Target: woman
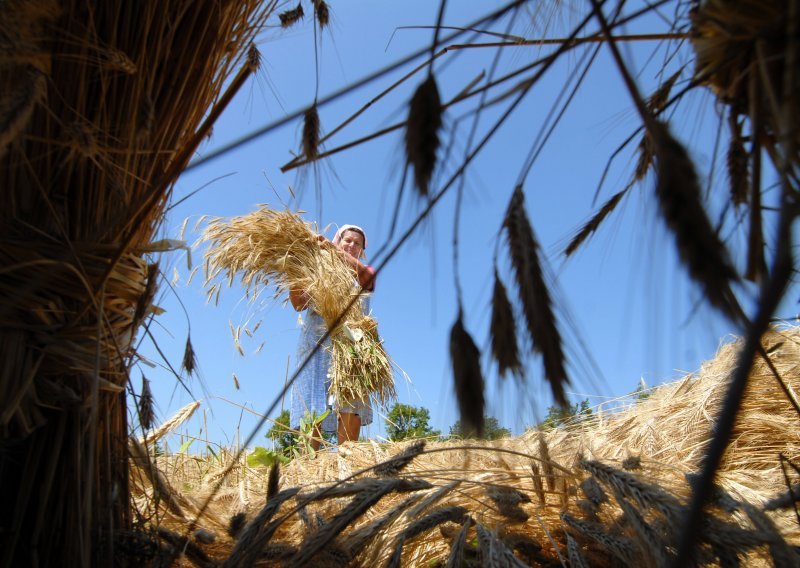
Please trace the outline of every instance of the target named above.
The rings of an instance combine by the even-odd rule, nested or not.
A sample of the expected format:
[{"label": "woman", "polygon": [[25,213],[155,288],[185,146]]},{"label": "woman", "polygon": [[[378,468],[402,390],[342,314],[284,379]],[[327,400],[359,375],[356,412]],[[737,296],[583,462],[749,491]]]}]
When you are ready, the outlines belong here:
[{"label": "woman", "polygon": [[[320,430],[327,432],[337,432],[338,442],[358,440],[361,425],[369,425],[372,421],[372,410],[368,401],[336,401],[328,392],[331,382],[329,375],[331,365],[330,338],[327,338],[301,371],[292,388],[292,396],[290,425],[295,430],[299,429],[300,419],[307,413],[313,416],[321,416],[326,410],[330,412],[312,434],[311,448],[318,451],[322,437]],[[367,292],[373,292],[375,284],[375,269],[362,262],[367,243],[366,232],[358,226],[346,224],[341,226],[331,242],[342,251],[342,258],[353,270],[354,282]],[[323,319],[314,309],[307,294],[301,290],[290,290],[290,299],[296,311],[306,310],[297,355],[299,363],[303,362],[327,330]],[[369,312],[369,295],[362,295],[361,301],[365,312]],[[320,246],[332,246],[323,236],[319,236]]]}]

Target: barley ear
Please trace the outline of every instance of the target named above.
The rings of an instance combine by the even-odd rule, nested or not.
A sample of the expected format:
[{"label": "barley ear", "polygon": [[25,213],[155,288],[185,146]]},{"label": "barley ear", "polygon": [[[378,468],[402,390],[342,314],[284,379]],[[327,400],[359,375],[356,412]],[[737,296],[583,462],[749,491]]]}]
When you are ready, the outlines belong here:
[{"label": "barley ear", "polygon": [[304,155],[308,161],[315,161],[319,154],[320,130],[320,122],[316,102],[305,112],[302,136],[302,142]]},{"label": "barley ear", "polygon": [[142,388],[138,403],[138,413],[141,426],[144,431],[148,431],[154,426],[153,396],[150,387],[149,380],[142,374]]},{"label": "barley ear", "polygon": [[190,335],[187,335],[187,340],[183,357],[182,366],[186,371],[189,375],[193,374],[197,365],[197,360],[196,355],[193,348]]},{"label": "barley ear", "polygon": [[465,565],[464,556],[467,544],[467,534],[474,521],[471,517],[467,517],[458,533],[451,544],[450,552],[447,561],[446,568],[459,568]]},{"label": "barley ear", "polygon": [[551,297],[545,281],[542,264],[539,255],[539,247],[525,210],[522,186],[516,186],[505,215],[504,224],[508,237],[509,251],[517,282],[520,301],[534,349],[542,355],[545,377],[550,385],[555,400],[562,408],[567,406],[565,387],[569,382],[565,364],[561,338],[552,308]]},{"label": "barley ear", "polygon": [[484,431],[484,381],[480,366],[480,353],[471,337],[463,326],[461,309],[457,319],[451,328],[450,339],[450,353],[453,370],[454,385],[459,407],[462,430],[465,434],[481,437]]},{"label": "barley ear", "polygon": [[624,195],[628,192],[628,187],[617,193],[608,200],[598,211],[580,230],[570,242],[564,251],[564,255],[568,257],[572,254],[594,233],[609,214],[614,211]]},{"label": "barley ear", "polygon": [[691,278],[699,284],[709,302],[735,321],[742,321],[744,316],[730,286],[738,277],[728,258],[727,251],[709,221],[702,203],[700,185],[694,165],[686,150],[671,134],[666,124],[653,120],[649,126],[649,135],[652,139],[657,160],[657,178],[656,191],[662,216],[675,238],[680,259],[687,268]]},{"label": "barley ear", "polygon": [[731,201],[736,207],[746,204],[748,199],[749,187],[748,154],[745,148],[742,132],[742,125],[732,112],[729,116],[730,141],[726,157],[726,163],[728,176]]},{"label": "barley ear", "polygon": [[278,15],[282,28],[288,28],[295,24],[304,17],[304,10],[301,2],[298,2],[297,7],[280,13]]},{"label": "barley ear", "polygon": [[443,110],[436,80],[431,74],[417,89],[411,100],[406,127],[405,140],[407,162],[414,170],[414,176],[416,188],[421,196],[427,196],[429,192],[429,186],[436,163],[438,149],[440,144],[439,131],[442,125],[442,118]]},{"label": "barley ear", "polygon": [[320,29],[323,29],[329,25],[330,17],[330,13],[328,4],[323,0],[314,0],[314,7],[315,13]]},{"label": "barley ear", "polygon": [[398,454],[387,460],[377,465],[373,470],[375,474],[380,477],[392,477],[396,476],[417,456],[423,451],[426,445],[426,440],[417,440]]},{"label": "barley ear", "polygon": [[512,307],[506,289],[496,269],[494,275],[495,279],[492,301],[492,311],[490,329],[492,352],[493,357],[498,364],[499,374],[504,377],[508,370],[521,377],[522,370],[516,333],[516,325]]}]

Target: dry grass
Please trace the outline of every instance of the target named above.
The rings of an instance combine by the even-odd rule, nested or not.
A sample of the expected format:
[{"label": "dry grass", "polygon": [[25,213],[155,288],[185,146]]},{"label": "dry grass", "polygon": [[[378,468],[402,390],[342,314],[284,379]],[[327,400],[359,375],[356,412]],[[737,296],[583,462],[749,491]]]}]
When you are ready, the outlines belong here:
[{"label": "dry grass", "polygon": [[259,210],[228,220],[211,220],[202,237],[212,244],[206,253],[206,282],[212,295],[218,290],[219,284],[210,284],[224,278],[231,284],[238,273],[249,297],[254,299],[270,283],[280,295],[296,289],[306,291],[314,310],[321,315],[331,333],[332,371],[331,392],[336,394],[339,400],[356,400],[371,397],[381,404],[395,397],[391,365],[381,343],[375,320],[364,312],[352,271],[342,259],[343,252],[327,241],[319,242],[317,233],[296,214],[286,211],[277,211],[263,205]]},{"label": "dry grass", "polygon": [[[294,459],[281,473],[281,492],[301,488],[271,515],[271,539],[262,548],[257,565],[282,565],[277,556],[318,565],[373,566],[395,561],[404,566],[474,563],[489,565],[491,559],[516,565],[553,566],[568,558],[577,565],[665,565],[673,558],[674,546],[690,490],[691,475],[698,470],[739,344],[727,344],[699,372],[653,390],[644,398],[562,428],[490,442],[479,441],[387,444],[346,442],[337,453],[320,453],[313,459]],[[732,443],[718,475],[716,494],[708,509],[697,560],[714,564],[736,560],[747,565],[768,565],[769,559],[795,561],[793,546],[800,544],[800,527],[789,502],[774,510],[766,504],[787,492],[778,454],[796,464],[800,457],[797,417],[763,360],[755,365]],[[208,525],[245,510],[252,519],[264,501],[267,469],[248,469],[242,461],[212,504]],[[800,386],[800,328],[771,331],[764,339],[765,348],[786,384],[795,392]],[[161,466],[169,469],[173,486],[191,486],[193,499],[200,502],[218,477],[210,471],[202,479],[185,468],[190,456],[159,457]],[[234,543],[220,532],[216,544],[202,547],[212,557],[227,558]],[[387,454],[398,455],[403,468],[390,467],[395,478],[374,478]],[[163,522],[181,524],[173,514]],[[531,472],[544,471],[547,483]]]}]

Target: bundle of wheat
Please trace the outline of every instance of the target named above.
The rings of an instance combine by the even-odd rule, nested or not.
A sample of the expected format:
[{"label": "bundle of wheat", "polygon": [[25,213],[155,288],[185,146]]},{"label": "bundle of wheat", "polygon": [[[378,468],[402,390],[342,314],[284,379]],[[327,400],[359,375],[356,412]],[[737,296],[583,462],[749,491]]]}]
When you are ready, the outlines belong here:
[{"label": "bundle of wheat", "polygon": [[0,179],[4,202],[0,216],[0,323],[0,435],[0,481],[4,495],[0,511],[0,565],[108,565],[113,554],[114,530],[131,527],[128,496],[126,384],[137,326],[148,316],[158,274],[157,266],[144,256],[165,209],[174,182],[226,103],[254,68],[246,50],[276,2],[214,1],[81,2],[66,0],[0,2]]},{"label": "bundle of wheat", "polygon": [[[750,208],[746,277],[757,282],[767,275],[762,222],[762,170],[767,171],[761,162],[769,160],[781,177],[785,191],[797,188],[796,176],[791,174],[800,162],[800,74],[797,70],[797,63],[800,59],[800,43],[797,39],[800,28],[800,13],[792,3],[784,0],[704,0],[691,12],[692,42],[695,53],[695,77],[698,83],[710,86],[720,101],[727,106],[730,140],[727,156],[727,165],[731,200],[734,205],[748,204]],[[785,233],[781,238],[788,241],[790,237]]]},{"label": "bundle of wheat", "polygon": [[[220,493],[211,506],[217,517],[232,516],[229,536],[202,550],[232,566],[243,560],[257,559],[264,565],[342,565],[363,566],[478,565],[545,566],[578,565],[669,565],[687,506],[687,495],[714,422],[710,410],[718,405],[741,343],[726,344],[698,373],[629,399],[625,408],[579,416],[563,427],[496,441],[403,442],[394,444],[346,443],[335,453],[320,452],[312,459],[295,459],[282,471],[279,487],[265,493],[265,472],[250,469],[240,484]],[[764,347],[785,391],[764,360],[754,368],[731,448],[717,479],[716,495],[709,505],[696,561],[700,565],[796,565],[800,533],[793,507],[798,491],[798,475],[784,476],[780,459],[796,465],[800,457],[795,411],[784,393],[799,389],[800,329],[773,330],[763,338]],[[209,494],[211,483],[192,483],[197,501]]]},{"label": "bundle of wheat", "polygon": [[316,232],[296,214],[286,211],[276,211],[264,205],[259,210],[228,220],[212,219],[202,237],[212,244],[206,252],[206,282],[209,287],[209,295],[219,293],[219,278],[224,274],[230,284],[237,273],[241,273],[241,281],[252,299],[269,283],[275,285],[279,294],[295,290],[305,290],[313,307],[323,318],[331,334],[332,374],[331,392],[340,400],[365,400],[370,396],[382,405],[395,396],[391,364],[383,348],[375,320],[364,313],[351,269],[342,259],[343,252],[327,241],[320,241]]}]

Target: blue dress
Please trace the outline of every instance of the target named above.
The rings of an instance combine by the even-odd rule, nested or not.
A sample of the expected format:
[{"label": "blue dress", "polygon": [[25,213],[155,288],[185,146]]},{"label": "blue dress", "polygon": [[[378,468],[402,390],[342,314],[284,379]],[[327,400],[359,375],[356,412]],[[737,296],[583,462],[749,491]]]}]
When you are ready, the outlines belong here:
[{"label": "blue dress", "polygon": [[[369,401],[358,401],[343,405],[328,393],[331,381],[328,375],[331,364],[331,347],[330,338],[327,338],[300,373],[292,386],[291,393],[290,427],[298,430],[300,420],[306,413],[320,415],[327,410],[331,411],[319,426],[323,432],[335,432],[337,428],[337,412],[346,412],[360,415],[361,425],[370,425],[373,420],[373,413]],[[298,366],[303,362],[327,329],[323,319],[314,309],[307,309],[304,314],[296,361]],[[369,313],[369,295],[362,295],[361,300],[365,313]]]}]

